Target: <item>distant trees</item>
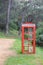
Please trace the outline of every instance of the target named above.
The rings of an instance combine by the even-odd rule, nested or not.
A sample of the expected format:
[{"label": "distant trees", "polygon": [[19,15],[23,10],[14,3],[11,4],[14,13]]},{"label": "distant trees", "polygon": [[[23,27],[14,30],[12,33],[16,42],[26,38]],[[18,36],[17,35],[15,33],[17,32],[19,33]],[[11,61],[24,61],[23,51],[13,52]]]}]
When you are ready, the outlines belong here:
[{"label": "distant trees", "polygon": [[0,1],[0,29],[3,28],[5,29],[3,30],[7,33],[6,34],[8,33],[8,29],[16,29],[16,30],[20,29],[21,24],[26,21],[27,21],[28,16],[31,15],[32,15],[33,19],[33,23],[34,21],[36,25],[39,21],[43,21],[43,0],[38,1],[40,0],[18,0],[20,1],[16,0],[3,0],[5,1],[1,0]]},{"label": "distant trees", "polygon": [[1,0],[0,1],[0,29],[2,29],[3,31],[3,28],[7,35],[8,32],[10,19],[10,12],[12,0],[3,0],[5,1]]},{"label": "distant trees", "polygon": [[6,14],[7,8],[8,0],[3,0],[5,1],[1,0],[0,1],[0,30],[5,30],[6,20]]}]

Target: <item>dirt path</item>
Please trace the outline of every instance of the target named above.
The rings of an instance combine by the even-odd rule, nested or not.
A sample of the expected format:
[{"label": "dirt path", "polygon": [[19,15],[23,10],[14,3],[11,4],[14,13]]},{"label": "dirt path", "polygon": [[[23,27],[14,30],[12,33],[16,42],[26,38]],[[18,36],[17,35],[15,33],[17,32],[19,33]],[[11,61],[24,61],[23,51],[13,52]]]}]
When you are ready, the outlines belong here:
[{"label": "dirt path", "polygon": [[4,65],[4,62],[9,56],[16,55],[15,51],[13,51],[10,49],[8,48],[11,48],[12,44],[13,46],[14,39],[0,39],[0,65]]}]

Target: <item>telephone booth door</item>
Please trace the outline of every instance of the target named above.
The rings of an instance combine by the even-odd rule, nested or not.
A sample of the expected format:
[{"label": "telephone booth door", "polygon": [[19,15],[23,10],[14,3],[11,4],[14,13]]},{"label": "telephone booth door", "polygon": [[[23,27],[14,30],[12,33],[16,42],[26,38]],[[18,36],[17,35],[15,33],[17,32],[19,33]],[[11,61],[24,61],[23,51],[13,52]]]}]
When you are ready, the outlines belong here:
[{"label": "telephone booth door", "polygon": [[36,35],[35,37],[36,33],[35,35],[36,31],[35,33],[36,30],[35,27],[36,29],[35,24],[29,23],[25,23],[23,24],[22,25],[22,53],[26,53],[31,54],[33,53],[34,55],[35,51],[35,41]]}]

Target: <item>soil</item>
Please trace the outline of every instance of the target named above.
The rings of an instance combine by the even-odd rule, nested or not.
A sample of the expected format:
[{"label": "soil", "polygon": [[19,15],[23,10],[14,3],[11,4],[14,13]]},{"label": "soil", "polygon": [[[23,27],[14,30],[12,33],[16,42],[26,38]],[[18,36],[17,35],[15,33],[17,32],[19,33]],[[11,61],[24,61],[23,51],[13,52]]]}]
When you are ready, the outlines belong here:
[{"label": "soil", "polygon": [[10,48],[12,47],[13,43],[15,40],[13,39],[0,39],[0,65],[4,65],[5,60],[10,56],[15,56],[16,54],[15,50],[11,50]]}]

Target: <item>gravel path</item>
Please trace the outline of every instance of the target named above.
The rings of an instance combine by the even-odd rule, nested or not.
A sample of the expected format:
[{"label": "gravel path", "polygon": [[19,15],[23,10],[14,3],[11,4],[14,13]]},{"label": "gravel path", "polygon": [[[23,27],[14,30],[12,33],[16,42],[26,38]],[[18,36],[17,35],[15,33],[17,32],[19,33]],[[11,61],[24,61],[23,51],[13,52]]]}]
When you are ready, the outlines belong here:
[{"label": "gravel path", "polygon": [[11,50],[10,48],[12,47],[13,43],[15,40],[13,39],[0,39],[0,65],[4,65],[5,60],[10,56],[16,55],[16,52]]}]

